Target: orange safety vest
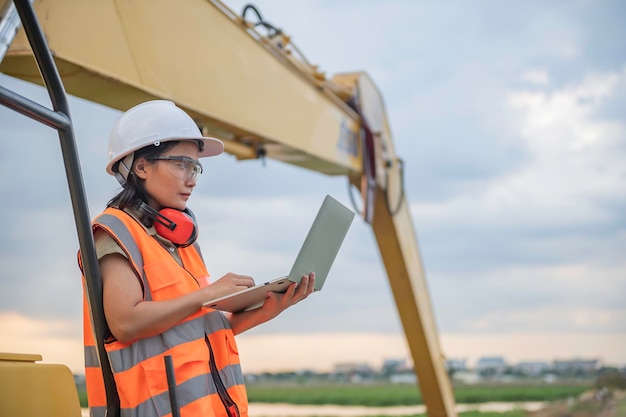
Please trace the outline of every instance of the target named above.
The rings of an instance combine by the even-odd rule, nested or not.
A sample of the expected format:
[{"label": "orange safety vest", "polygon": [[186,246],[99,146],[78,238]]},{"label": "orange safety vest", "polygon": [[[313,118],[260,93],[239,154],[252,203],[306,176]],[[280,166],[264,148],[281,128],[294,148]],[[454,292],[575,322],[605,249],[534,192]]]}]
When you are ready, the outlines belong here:
[{"label": "orange safety vest", "polygon": [[[124,343],[113,339],[105,341],[105,347],[115,380],[120,401],[121,416],[126,417],[147,417],[170,416],[172,412],[165,367],[164,356],[171,356],[176,380],[176,395],[181,417],[223,417],[248,416],[247,397],[235,339],[228,320],[221,311],[203,308],[159,335]],[[208,274],[197,245],[178,249],[183,268],[153,236],[148,235],[140,223],[122,210],[108,207],[93,223],[94,232],[98,227],[111,235],[125,252],[142,286],[145,301],[160,301],[174,298],[208,285],[205,278]],[[84,318],[85,375],[91,417],[104,417],[106,410],[106,395],[95,343],[87,300],[84,294]]]}]

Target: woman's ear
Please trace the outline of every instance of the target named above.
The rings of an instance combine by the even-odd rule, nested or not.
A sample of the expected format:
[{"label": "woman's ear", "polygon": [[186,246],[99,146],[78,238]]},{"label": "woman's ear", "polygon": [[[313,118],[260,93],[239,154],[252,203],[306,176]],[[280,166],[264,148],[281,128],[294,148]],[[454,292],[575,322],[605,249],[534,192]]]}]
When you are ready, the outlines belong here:
[{"label": "woman's ear", "polygon": [[142,179],[146,179],[147,175],[146,167],[147,165],[147,161],[145,158],[141,157],[136,160],[133,167],[133,171],[138,178]]}]

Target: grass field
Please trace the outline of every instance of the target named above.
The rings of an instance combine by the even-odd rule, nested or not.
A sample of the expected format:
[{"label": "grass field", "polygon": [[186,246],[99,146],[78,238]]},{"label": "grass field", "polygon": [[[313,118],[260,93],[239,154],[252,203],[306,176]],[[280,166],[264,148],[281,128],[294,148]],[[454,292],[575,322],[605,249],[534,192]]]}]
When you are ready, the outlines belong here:
[{"label": "grass field", "polygon": [[[422,397],[416,386],[412,385],[373,384],[369,385],[336,384],[265,385],[248,384],[247,389],[250,402],[305,404],[318,405],[323,404],[346,405],[379,406],[415,405],[422,403]],[[454,392],[456,403],[513,402],[551,401],[577,396],[589,389],[589,386],[573,385],[476,385],[455,388]]]}]

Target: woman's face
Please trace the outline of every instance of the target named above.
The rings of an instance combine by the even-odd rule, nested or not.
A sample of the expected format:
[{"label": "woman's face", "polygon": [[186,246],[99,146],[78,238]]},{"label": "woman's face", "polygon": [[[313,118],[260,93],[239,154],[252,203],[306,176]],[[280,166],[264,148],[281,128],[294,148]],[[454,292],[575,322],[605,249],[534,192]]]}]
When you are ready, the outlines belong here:
[{"label": "woman's face", "polygon": [[192,141],[182,141],[158,157],[163,159],[149,160],[140,157],[135,163],[135,172],[138,177],[144,180],[144,186],[149,196],[149,205],[155,209],[160,210],[165,207],[174,208],[180,210],[184,210],[198,179],[192,174],[199,169],[198,165],[199,150],[197,144]]}]

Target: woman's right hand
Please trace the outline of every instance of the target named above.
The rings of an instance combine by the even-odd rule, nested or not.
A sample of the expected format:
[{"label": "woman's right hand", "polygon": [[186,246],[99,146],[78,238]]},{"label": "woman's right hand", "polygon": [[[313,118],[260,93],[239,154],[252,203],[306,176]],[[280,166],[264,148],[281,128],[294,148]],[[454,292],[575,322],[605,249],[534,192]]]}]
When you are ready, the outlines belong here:
[{"label": "woman's right hand", "polygon": [[235,274],[236,273],[229,272],[208,286],[204,288],[207,296],[206,300],[218,298],[227,295],[249,288],[255,285],[254,280],[251,276]]}]

